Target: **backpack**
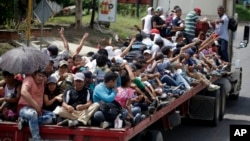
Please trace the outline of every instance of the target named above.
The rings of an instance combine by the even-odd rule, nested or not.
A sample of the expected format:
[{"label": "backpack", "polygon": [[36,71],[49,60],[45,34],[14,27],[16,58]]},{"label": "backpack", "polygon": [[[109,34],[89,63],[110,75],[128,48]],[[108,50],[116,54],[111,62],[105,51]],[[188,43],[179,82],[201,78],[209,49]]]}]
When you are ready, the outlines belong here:
[{"label": "backpack", "polygon": [[109,103],[106,103],[102,101],[100,102],[100,106],[99,108],[103,113],[107,121],[113,122],[120,113],[121,115],[122,108],[120,104],[116,101],[115,100]]},{"label": "backpack", "polygon": [[237,29],[238,24],[236,20],[235,19],[231,17],[230,19],[229,17],[228,28],[228,29],[232,31],[233,32],[235,32]]}]

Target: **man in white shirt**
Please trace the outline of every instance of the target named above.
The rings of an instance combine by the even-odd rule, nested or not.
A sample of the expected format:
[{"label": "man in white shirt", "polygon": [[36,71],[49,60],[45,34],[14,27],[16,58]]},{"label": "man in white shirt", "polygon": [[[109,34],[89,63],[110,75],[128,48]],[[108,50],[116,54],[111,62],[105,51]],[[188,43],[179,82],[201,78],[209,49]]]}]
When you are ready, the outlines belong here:
[{"label": "man in white shirt", "polygon": [[225,13],[225,10],[223,6],[219,6],[217,9],[217,12],[219,16],[219,20],[218,18],[215,22],[216,26],[215,24],[215,33],[218,34],[219,38],[219,43],[221,46],[219,50],[219,55],[220,55],[222,60],[227,62],[229,61],[228,56],[228,39],[229,41],[228,26],[229,19],[228,17]]},{"label": "man in white shirt", "polygon": [[149,35],[152,28],[151,19],[154,14],[154,8],[150,7],[147,9],[147,12],[148,14],[140,20],[142,20],[142,28],[143,34],[144,32],[146,36],[150,36]]}]

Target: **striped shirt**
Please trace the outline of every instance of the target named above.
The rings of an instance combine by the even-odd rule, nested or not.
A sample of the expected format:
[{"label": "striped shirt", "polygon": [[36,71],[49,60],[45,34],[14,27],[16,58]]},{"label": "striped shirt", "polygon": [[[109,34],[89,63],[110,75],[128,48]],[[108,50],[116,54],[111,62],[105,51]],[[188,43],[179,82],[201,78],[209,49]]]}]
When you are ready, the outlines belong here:
[{"label": "striped shirt", "polygon": [[195,36],[196,24],[199,19],[199,18],[195,11],[192,11],[188,13],[185,20],[185,33],[192,36]]}]

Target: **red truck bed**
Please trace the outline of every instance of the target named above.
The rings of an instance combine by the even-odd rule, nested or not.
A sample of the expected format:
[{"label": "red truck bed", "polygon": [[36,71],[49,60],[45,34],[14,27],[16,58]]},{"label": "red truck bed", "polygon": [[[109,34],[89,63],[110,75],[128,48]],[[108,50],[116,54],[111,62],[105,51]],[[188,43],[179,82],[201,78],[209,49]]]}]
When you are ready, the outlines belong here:
[{"label": "red truck bed", "polygon": [[[103,129],[96,127],[83,127],[71,128],[54,125],[46,125],[40,126],[40,132],[43,139],[50,140],[61,140],[84,141],[127,141],[160,119],[166,122],[162,123],[168,124],[166,115],[180,106],[183,105],[185,106],[186,102],[200,91],[206,87],[200,84],[195,87],[191,89],[183,95],[158,111],[151,115],[141,122],[136,126],[132,128],[128,127],[120,129]],[[0,122],[0,141],[27,141],[31,137],[30,132],[28,127],[24,127],[20,132],[17,127],[17,123],[9,122]],[[214,82],[215,80],[218,78],[214,78]]]}]

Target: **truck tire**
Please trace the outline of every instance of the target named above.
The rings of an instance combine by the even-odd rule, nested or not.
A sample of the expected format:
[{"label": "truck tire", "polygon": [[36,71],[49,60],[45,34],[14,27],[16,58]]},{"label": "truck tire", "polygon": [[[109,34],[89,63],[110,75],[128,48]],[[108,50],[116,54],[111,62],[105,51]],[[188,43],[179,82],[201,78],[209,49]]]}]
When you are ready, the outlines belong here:
[{"label": "truck tire", "polygon": [[155,130],[146,130],[148,131],[144,131],[140,133],[131,139],[130,141],[164,141],[164,139],[161,131]]},{"label": "truck tire", "polygon": [[221,93],[220,102],[220,106],[219,119],[220,121],[223,120],[225,112],[226,100],[226,94],[225,93]]},{"label": "truck tire", "polygon": [[164,141],[163,136],[161,131],[155,130],[148,130],[146,134],[144,139],[142,140],[145,141]]},{"label": "truck tire", "polygon": [[239,96],[239,93],[235,94],[231,94],[229,95],[229,99],[234,100],[238,100]]},{"label": "truck tire", "polygon": [[215,96],[214,107],[214,116],[212,121],[210,122],[212,122],[212,126],[217,126],[219,122],[220,112],[220,106],[221,108],[220,104],[221,106],[220,101],[221,103],[220,96],[220,92],[221,91],[217,90],[215,91],[214,92]]}]

